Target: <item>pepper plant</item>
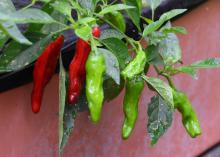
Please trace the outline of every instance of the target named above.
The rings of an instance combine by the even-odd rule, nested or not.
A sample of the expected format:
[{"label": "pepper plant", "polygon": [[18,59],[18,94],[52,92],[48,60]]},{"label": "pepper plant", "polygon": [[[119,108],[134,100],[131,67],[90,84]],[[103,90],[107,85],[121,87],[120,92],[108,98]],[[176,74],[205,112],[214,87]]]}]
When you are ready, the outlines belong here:
[{"label": "pepper plant", "polygon": [[[220,58],[214,58],[198,61],[189,65],[182,65],[181,50],[176,33],[181,34],[187,34],[186,28],[180,27],[173,27],[170,21],[173,18],[186,12],[186,9],[177,9],[171,10],[161,15],[159,19],[154,19],[154,12],[163,0],[143,0],[143,4],[140,0],[124,0],[120,1],[100,0],[34,0],[28,5],[16,10],[13,4],[10,0],[0,0],[0,73],[22,70],[34,62],[34,88],[32,92],[32,109],[35,114],[40,111],[41,104],[44,88],[55,72],[55,68],[58,58],[60,58],[59,109],[59,152],[61,153],[72,131],[74,124],[74,120],[80,110],[85,109],[89,109],[90,113],[90,118],[93,123],[98,123],[102,116],[102,107],[105,101],[109,101],[116,98],[125,86],[125,93],[123,105],[124,115],[124,122],[122,128],[122,139],[128,139],[131,135],[133,130],[138,116],[138,107],[139,99],[145,86],[155,93],[148,105],[148,112],[147,110],[148,122],[146,128],[151,139],[151,144],[155,144],[161,136],[165,133],[172,123],[172,116],[176,109],[182,114],[182,122],[188,134],[194,138],[201,134],[201,130],[198,119],[189,99],[186,94],[175,86],[171,77],[180,73],[185,73],[196,78],[196,71],[201,68],[213,68],[220,67]],[[61,49],[64,39],[62,35],[67,31],[72,31],[77,37],[75,52],[69,67],[69,71],[63,67]],[[129,17],[138,30],[139,39],[134,39],[126,34],[126,21]],[[152,18],[143,17],[141,13],[142,9],[147,6],[152,8]],[[158,77],[150,77],[148,72],[150,66],[157,72]],[[20,30],[21,23],[25,27],[25,31]],[[146,40],[147,46],[140,44]],[[34,7],[38,3],[41,7]],[[164,77],[166,81],[160,78]]]}]

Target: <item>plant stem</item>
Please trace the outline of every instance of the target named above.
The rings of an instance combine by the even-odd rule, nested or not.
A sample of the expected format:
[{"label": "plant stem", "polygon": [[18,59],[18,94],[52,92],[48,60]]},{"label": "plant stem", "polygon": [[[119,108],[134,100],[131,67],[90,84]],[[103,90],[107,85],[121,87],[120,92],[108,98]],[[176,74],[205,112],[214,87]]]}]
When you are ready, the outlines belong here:
[{"label": "plant stem", "polygon": [[22,10],[23,10],[27,9],[31,7],[35,4],[37,0],[32,0],[32,2],[28,5],[21,9]]},{"label": "plant stem", "polygon": [[152,8],[152,21],[154,21],[154,10]]},{"label": "plant stem", "polygon": [[176,88],[170,76],[167,74],[160,71],[157,66],[154,65],[154,68],[158,75],[160,75],[166,78],[171,88],[174,88],[172,89],[176,90]]}]

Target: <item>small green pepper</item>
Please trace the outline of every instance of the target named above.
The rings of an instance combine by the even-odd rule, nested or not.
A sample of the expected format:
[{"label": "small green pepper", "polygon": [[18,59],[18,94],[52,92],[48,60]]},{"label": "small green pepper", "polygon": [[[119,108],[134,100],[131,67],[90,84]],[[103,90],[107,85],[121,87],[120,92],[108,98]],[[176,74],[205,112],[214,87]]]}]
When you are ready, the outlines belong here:
[{"label": "small green pepper", "polygon": [[145,52],[143,50],[139,50],[137,53],[137,54],[133,61],[130,62],[121,73],[124,78],[126,78],[131,79],[144,71],[147,59],[146,56]]},{"label": "small green pepper", "polygon": [[122,129],[122,137],[123,139],[127,139],[129,137],[133,130],[135,126],[136,121],[138,116],[138,105],[139,99],[144,87],[144,81],[140,78],[134,78],[131,80],[127,80],[126,85],[125,93],[124,102],[123,108],[125,117],[124,122]]},{"label": "small green pepper", "polygon": [[90,111],[91,119],[94,123],[96,123],[100,120],[102,108],[103,98],[104,100],[103,81],[103,76],[106,68],[105,63],[104,57],[100,54],[94,53],[96,52],[91,52],[86,63],[86,94],[88,102],[88,106]]},{"label": "small green pepper", "polygon": [[186,130],[190,136],[194,138],[201,134],[201,130],[199,122],[195,112],[187,96],[184,92],[178,91],[173,90],[174,104],[175,106],[182,115],[182,122]]}]

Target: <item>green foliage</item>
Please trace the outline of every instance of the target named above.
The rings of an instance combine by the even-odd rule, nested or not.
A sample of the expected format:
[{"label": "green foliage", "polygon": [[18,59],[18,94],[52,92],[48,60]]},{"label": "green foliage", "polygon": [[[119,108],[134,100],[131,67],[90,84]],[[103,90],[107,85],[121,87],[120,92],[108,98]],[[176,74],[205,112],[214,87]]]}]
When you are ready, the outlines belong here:
[{"label": "green foliage", "polygon": [[59,128],[59,154],[61,157],[61,154],[71,134],[74,127],[74,122],[76,118],[77,114],[77,112],[87,109],[88,104],[86,99],[85,92],[83,89],[82,93],[79,98],[77,103],[73,105],[70,106],[66,101],[68,84],[69,84],[68,77],[68,75],[63,66],[61,59],[60,60],[60,66],[59,85]]},{"label": "green foliage", "polygon": [[92,31],[91,27],[87,26],[81,26],[83,27],[76,28],[75,31],[76,35],[86,41],[90,38],[91,34],[91,29]]},{"label": "green foliage", "polygon": [[160,79],[151,77],[143,76],[143,79],[149,84],[150,84],[157,93],[160,94],[161,97],[167,102],[168,102],[172,109],[173,107],[174,109],[173,97],[172,90],[170,86]]},{"label": "green foliage", "polygon": [[104,86],[103,84],[104,92],[104,96],[106,101],[110,101],[118,96],[124,87],[125,82],[124,79],[121,78],[120,83],[120,85],[119,85],[112,79],[108,77],[104,80]]},{"label": "green foliage", "polygon": [[160,19],[150,24],[146,27],[145,28],[143,32],[143,36],[146,36],[153,32],[157,30],[167,21],[168,21],[174,17],[183,13],[187,10],[185,9],[176,9],[172,10],[168,12],[163,14],[160,18]]},{"label": "green foliage", "polygon": [[55,22],[48,14],[38,9],[31,9],[31,8],[29,9],[21,10],[13,12],[8,13],[3,10],[0,13],[0,22],[4,22],[11,21],[11,22],[23,24],[28,23],[50,23]]},{"label": "green foliage", "polygon": [[114,54],[109,51],[106,49],[99,48],[98,51],[99,53],[100,51],[101,55],[102,53],[105,59],[106,69],[106,75],[107,75],[113,79],[119,86],[120,84],[120,73],[119,64],[117,59]]},{"label": "green foliage", "polygon": [[140,0],[123,0],[123,4],[124,3],[127,5],[135,7],[132,9],[126,10],[128,15],[139,30],[140,30],[140,19],[142,7],[142,3],[141,5]]},{"label": "green foliage", "polygon": [[45,46],[49,44],[51,40],[51,35],[49,35],[47,36],[41,40],[37,42],[32,46],[27,49],[21,53],[13,60],[7,65],[7,68],[14,70],[14,71],[22,68],[33,62],[39,57],[43,50],[44,50]]},{"label": "green foliage", "polygon": [[[178,37],[173,33],[168,33],[166,38],[159,43],[158,47],[158,51],[160,55],[161,55],[163,59],[165,64],[168,65],[172,65],[176,63],[181,60],[182,57],[181,50],[179,43]],[[171,28],[171,24],[169,22],[162,28]]]},{"label": "green foliage", "polygon": [[194,78],[198,78],[197,77],[196,71],[199,69],[210,68],[219,68],[220,66],[220,59],[218,58],[211,58],[209,59],[198,61],[196,62],[186,66],[182,66],[175,69],[174,68],[172,72],[170,72],[174,75],[180,73],[184,73],[188,74]]},{"label": "green foliage", "polygon": [[[95,2],[94,0],[77,0],[81,7],[85,9],[87,9],[91,11],[94,10],[95,4],[94,6]],[[98,0],[96,0],[96,1],[97,1]]]},{"label": "green foliage", "polygon": [[135,7],[122,4],[115,4],[117,5],[112,5],[104,8],[104,9],[99,12],[100,15],[102,15],[113,12],[117,11],[122,10],[134,9]]},{"label": "green foliage", "polygon": [[130,61],[131,58],[130,57],[128,53],[128,51],[127,47],[124,42],[117,38],[110,38],[102,40],[102,43],[117,57],[120,67],[120,69],[124,69],[126,64]]},{"label": "green foliage", "polygon": [[166,0],[146,0],[147,2],[150,6],[153,11],[164,1]]},{"label": "green foliage", "polygon": [[153,97],[152,96],[150,104],[148,106],[148,110],[147,112],[148,116],[148,120],[147,129],[151,139],[151,143],[152,145],[156,144],[158,140],[167,130],[171,125],[173,120],[172,115],[173,114],[172,109],[170,106],[161,96],[158,95]]},{"label": "green foliage", "polygon": [[124,33],[126,29],[126,23],[123,15],[119,11],[116,11],[112,12],[108,14],[107,14],[103,17],[108,20],[111,24],[118,28],[120,31]]},{"label": "green foliage", "polygon": [[59,12],[55,10],[51,13],[51,17],[52,17],[57,21],[61,23],[56,23],[46,24],[42,26],[41,31],[43,34],[53,34],[53,33],[66,28],[64,27],[66,26],[59,24],[62,23],[67,23],[67,20],[64,15]]},{"label": "green foliage", "polygon": [[4,72],[4,68],[6,72],[7,71],[15,71],[21,69],[36,60],[42,52],[46,45],[48,45],[52,38],[52,37],[53,36],[49,35],[42,39],[41,39],[35,43],[35,44],[30,47],[25,47],[27,48],[23,49],[24,47],[14,42],[10,44],[10,45],[6,50],[0,57],[0,68],[2,69],[0,72]]},{"label": "green foliage", "polygon": [[125,35],[116,30],[112,29],[108,29],[104,30],[101,34],[100,40],[102,40],[110,38],[116,38],[121,39],[125,38]]},{"label": "green foliage", "polygon": [[63,15],[65,16],[63,17],[67,16],[69,18],[73,17],[71,15],[72,8],[69,2],[64,0],[62,1],[56,1],[50,5],[54,6],[52,7],[59,12]]},{"label": "green foliage", "polygon": [[7,35],[0,30],[0,50],[2,48],[8,39]]},{"label": "green foliage", "polygon": [[64,133],[64,121],[63,123],[64,118],[64,114],[66,102],[66,83],[67,75],[65,70],[63,66],[62,59],[62,55],[60,58],[60,66],[59,83],[59,152],[63,151],[62,150],[62,146],[63,148],[62,144]]},{"label": "green foliage", "polygon": [[[60,35],[66,30],[70,30],[74,32],[76,36],[91,44],[91,49],[97,54],[101,53],[105,61],[105,66],[102,67],[105,72],[104,86],[103,84],[105,100],[109,101],[117,97],[124,87],[125,82],[135,78],[122,78],[122,71],[126,69],[132,60],[136,60],[135,64],[128,68],[134,71],[141,67],[134,76],[139,78],[144,79],[150,90],[156,91],[156,95],[151,100],[148,110],[148,120],[147,129],[151,138],[151,143],[155,144],[171,125],[172,121],[172,114],[174,110],[173,91],[177,90],[172,80],[172,76],[181,73],[185,73],[195,77],[198,69],[207,68],[216,68],[220,67],[220,58],[212,58],[195,62],[189,65],[181,66],[177,64],[182,62],[182,54],[178,38],[176,33],[183,34],[187,34],[187,30],[182,27],[173,27],[169,21],[173,18],[182,14],[188,10],[184,9],[175,9],[162,14],[158,20],[154,21],[154,11],[164,0],[146,0],[144,6],[149,5],[152,10],[152,20],[141,16],[142,4],[140,0],[122,0],[121,3],[114,1],[110,3],[106,0],[34,0],[27,6],[19,10],[16,10],[11,0],[0,0],[0,73],[16,71],[26,67],[33,63],[39,56],[47,45],[52,41],[52,37]],[[86,97],[85,89],[82,91],[77,103],[71,107],[66,101],[68,84],[68,75],[64,68],[60,59],[60,79],[59,126],[59,151],[60,155],[72,132],[74,125],[74,121],[79,110],[87,109],[88,105]],[[126,17],[130,18],[133,23],[138,29],[138,33],[141,37],[138,42],[125,34],[126,28]],[[101,38],[93,37],[92,31],[95,26],[106,25],[111,28],[101,30]],[[151,65],[159,76],[155,77],[148,76],[147,71]],[[26,24],[27,29],[21,33],[16,24]],[[37,2],[43,2],[44,6],[40,9],[31,7]],[[140,27],[140,19],[142,19],[147,23],[141,31]],[[141,43],[144,39],[147,43],[147,47],[143,47]],[[144,53],[138,59],[137,55],[140,51]],[[76,17],[72,17],[73,9],[76,13]],[[165,77],[164,81],[161,77]],[[93,71],[97,70],[94,67]],[[90,77],[93,77],[92,72]]]},{"label": "green foliage", "polygon": [[149,45],[151,46],[148,46],[145,50],[147,58],[147,62],[150,64],[155,65],[164,65],[163,59],[161,55],[160,55],[158,51],[158,47],[154,45]]}]

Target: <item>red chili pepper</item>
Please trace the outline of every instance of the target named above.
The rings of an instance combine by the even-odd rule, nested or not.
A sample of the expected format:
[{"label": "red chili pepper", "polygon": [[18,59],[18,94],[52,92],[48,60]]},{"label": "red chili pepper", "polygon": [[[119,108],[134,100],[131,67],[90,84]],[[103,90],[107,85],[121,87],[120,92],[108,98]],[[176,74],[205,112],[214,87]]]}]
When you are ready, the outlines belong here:
[{"label": "red chili pepper", "polygon": [[79,38],[76,43],[76,48],[75,55],[69,66],[69,83],[68,100],[69,104],[75,104],[80,94],[80,92],[82,88],[82,84],[84,83],[85,79],[85,67],[86,61],[91,50],[91,48],[89,44],[85,41]]},{"label": "red chili pepper", "polygon": [[45,48],[43,52],[37,60],[34,65],[33,76],[33,80],[34,84],[31,97],[32,109],[32,110],[34,113],[38,113],[40,110],[42,100],[43,92],[45,87],[52,77],[52,76],[55,72],[56,67],[57,63],[64,40],[64,36],[62,34],[61,36],[56,39],[56,40],[52,42]]},{"label": "red chili pepper", "polygon": [[[86,75],[85,66],[87,59],[91,50],[90,44],[82,39],[79,38],[76,43],[76,48],[75,55],[69,66],[69,80],[68,99],[68,103],[70,104],[74,104],[76,103],[81,91],[83,84],[84,84]],[[101,33],[101,31],[99,27],[94,27],[92,31],[93,36],[98,37],[96,38],[100,37]]]},{"label": "red chili pepper", "polygon": [[101,35],[101,30],[98,26],[94,26],[96,27],[93,27],[92,33],[94,37],[99,38]]}]

